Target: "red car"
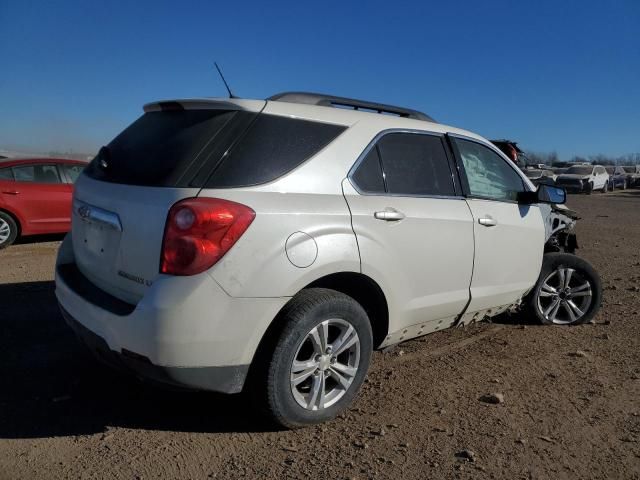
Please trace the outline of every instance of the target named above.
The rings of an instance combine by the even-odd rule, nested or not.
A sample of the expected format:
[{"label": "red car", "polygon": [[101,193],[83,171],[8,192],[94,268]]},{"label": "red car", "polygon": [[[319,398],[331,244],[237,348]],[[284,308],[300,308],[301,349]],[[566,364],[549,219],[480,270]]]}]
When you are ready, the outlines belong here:
[{"label": "red car", "polygon": [[85,161],[44,158],[35,158],[31,159],[0,159],[0,249],[12,244],[19,236],[39,234],[64,233],[70,230],[73,183],[86,165]]}]

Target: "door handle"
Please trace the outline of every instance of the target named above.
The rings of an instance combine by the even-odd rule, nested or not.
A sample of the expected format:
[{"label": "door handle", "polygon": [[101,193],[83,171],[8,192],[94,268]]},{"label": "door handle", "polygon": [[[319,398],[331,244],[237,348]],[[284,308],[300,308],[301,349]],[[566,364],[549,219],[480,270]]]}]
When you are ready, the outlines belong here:
[{"label": "door handle", "polygon": [[17,191],[3,191],[0,193],[11,195],[17,195],[21,192]]},{"label": "door handle", "polygon": [[478,223],[484,226],[490,227],[495,226],[499,223],[495,219],[488,215],[484,217],[478,219]]},{"label": "door handle", "polygon": [[403,213],[391,208],[388,208],[382,211],[378,211],[373,214],[376,219],[388,221],[399,221],[405,218],[405,216]]}]

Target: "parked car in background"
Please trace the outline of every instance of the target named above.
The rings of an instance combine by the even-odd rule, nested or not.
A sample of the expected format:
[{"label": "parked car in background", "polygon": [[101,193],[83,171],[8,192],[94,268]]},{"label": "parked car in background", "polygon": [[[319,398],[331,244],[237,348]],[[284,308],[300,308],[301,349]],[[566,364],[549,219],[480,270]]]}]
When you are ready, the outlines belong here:
[{"label": "parked car in background", "polygon": [[631,187],[635,187],[640,186],[640,165],[634,165],[630,166],[623,166],[622,168],[624,169],[627,176],[628,186]]},{"label": "parked car in background", "polygon": [[29,159],[6,159],[0,161],[0,249],[8,246],[21,236],[40,234],[63,233],[69,231],[71,224],[71,202],[74,182],[86,165],[86,162],[74,160],[45,158],[33,158]]},{"label": "parked car in background", "polygon": [[533,184],[536,185],[543,183],[552,185],[555,184],[556,175],[552,170],[546,169],[528,169],[524,171],[526,175]]},{"label": "parked car in background", "polygon": [[619,166],[609,166],[605,168],[609,176],[609,182],[608,187],[612,190],[616,188],[626,189],[628,186],[628,179],[627,174],[623,167]]},{"label": "parked car in background", "polygon": [[573,165],[568,168],[566,172],[557,176],[556,181],[556,185],[564,188],[569,192],[577,193],[582,192],[589,194],[597,190],[607,193],[609,185],[609,175],[603,166],[590,164],[588,165]]},{"label": "parked car in background", "polygon": [[177,100],[147,104],[143,115],[104,147],[81,175],[74,192],[72,231],[61,244],[56,265],[56,295],[66,322],[100,359],[137,375],[180,386],[229,393],[249,391],[254,402],[285,427],[297,427],[332,419],[351,404],[366,376],[372,351],[449,327],[462,326],[525,304],[541,323],[565,325],[589,322],[600,306],[601,281],[586,261],[561,250],[568,231],[559,223],[563,212],[544,213],[566,200],[565,190],[547,185],[534,186],[520,170],[490,142],[473,133],[437,123],[427,115],[408,109],[345,98],[296,92],[276,95],[264,101],[232,98]]},{"label": "parked car in background", "polygon": [[558,175],[566,173],[569,167],[557,167],[553,166],[555,167],[551,167],[551,169],[556,176],[557,177]]}]

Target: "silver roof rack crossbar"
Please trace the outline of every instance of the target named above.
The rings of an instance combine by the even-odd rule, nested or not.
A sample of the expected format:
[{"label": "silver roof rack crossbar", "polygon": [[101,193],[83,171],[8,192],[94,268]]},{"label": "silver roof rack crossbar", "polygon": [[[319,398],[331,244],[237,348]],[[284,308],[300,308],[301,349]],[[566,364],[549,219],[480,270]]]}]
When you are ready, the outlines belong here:
[{"label": "silver roof rack crossbar", "polygon": [[283,92],[267,98],[268,101],[277,101],[341,108],[347,108],[383,114],[391,114],[406,118],[435,122],[433,118],[421,112],[415,110],[372,102],[336,96],[305,92]]}]

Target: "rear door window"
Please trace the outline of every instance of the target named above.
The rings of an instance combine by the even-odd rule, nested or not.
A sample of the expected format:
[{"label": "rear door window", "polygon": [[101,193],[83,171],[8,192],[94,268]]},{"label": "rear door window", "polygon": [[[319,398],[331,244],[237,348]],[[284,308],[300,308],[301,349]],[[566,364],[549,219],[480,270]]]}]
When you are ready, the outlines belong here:
[{"label": "rear door window", "polygon": [[385,188],[381,162],[378,152],[378,147],[374,145],[360,163],[351,176],[351,180],[359,191],[363,193],[384,194]]},{"label": "rear door window", "polygon": [[256,185],[273,181],[294,169],[319,152],[345,130],[345,127],[331,124],[266,114],[261,114],[224,159],[205,184],[209,188],[226,188]]},{"label": "rear door window", "polygon": [[5,181],[10,180],[10,181],[14,180],[14,176],[11,168],[4,168],[0,169],[0,181],[4,180]]},{"label": "rear door window", "polygon": [[384,136],[378,143],[388,193],[397,195],[416,196],[454,196],[455,192],[452,174],[441,136],[424,134],[404,133],[391,133]]},{"label": "rear door window", "polygon": [[21,182],[28,182],[50,184],[62,183],[57,169],[55,165],[23,165],[25,166],[13,167],[13,171],[16,181]]}]

